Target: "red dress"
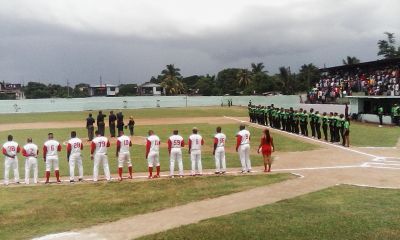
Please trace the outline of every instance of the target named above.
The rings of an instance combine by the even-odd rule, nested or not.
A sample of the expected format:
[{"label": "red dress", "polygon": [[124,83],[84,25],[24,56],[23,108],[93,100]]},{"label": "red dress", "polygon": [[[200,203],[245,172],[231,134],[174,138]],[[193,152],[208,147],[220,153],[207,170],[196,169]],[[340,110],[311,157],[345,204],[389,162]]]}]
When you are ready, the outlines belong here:
[{"label": "red dress", "polygon": [[270,156],[272,152],[272,144],[273,140],[271,136],[269,143],[268,141],[267,143],[267,139],[263,136],[261,139],[262,150],[262,154],[265,155]]}]

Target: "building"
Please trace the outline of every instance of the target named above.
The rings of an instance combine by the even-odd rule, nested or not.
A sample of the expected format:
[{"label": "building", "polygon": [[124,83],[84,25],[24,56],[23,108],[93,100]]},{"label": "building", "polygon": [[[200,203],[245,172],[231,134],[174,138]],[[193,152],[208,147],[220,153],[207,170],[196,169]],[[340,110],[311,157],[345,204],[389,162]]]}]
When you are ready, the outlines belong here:
[{"label": "building", "polygon": [[93,85],[89,87],[89,94],[91,97],[96,96],[116,96],[119,92],[119,87],[115,85],[109,84],[102,84],[100,85]]},{"label": "building", "polygon": [[165,88],[158,84],[149,82],[147,82],[139,86],[139,91],[140,95],[149,96],[156,96],[165,95]]},{"label": "building", "polygon": [[20,84],[5,83],[4,81],[2,82],[0,82],[0,94],[5,95],[11,99],[22,99],[24,98],[24,94],[22,90],[22,85]]}]

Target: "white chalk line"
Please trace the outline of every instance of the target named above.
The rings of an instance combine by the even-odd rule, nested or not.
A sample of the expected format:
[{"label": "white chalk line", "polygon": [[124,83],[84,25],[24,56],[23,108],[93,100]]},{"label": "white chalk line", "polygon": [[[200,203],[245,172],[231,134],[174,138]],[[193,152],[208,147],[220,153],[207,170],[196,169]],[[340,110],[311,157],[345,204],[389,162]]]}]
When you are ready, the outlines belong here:
[{"label": "white chalk line", "polygon": [[[344,150],[364,155],[375,158],[378,158],[382,156],[379,156],[363,152],[357,150],[344,147],[340,145],[336,145],[328,142],[322,141],[312,138],[307,137],[300,135],[284,131],[279,129],[271,128],[271,129],[279,132],[285,134],[312,141],[334,147]],[[225,118],[229,119],[243,123],[245,123],[254,127],[264,129],[262,128],[266,128],[266,126],[262,126],[258,124],[249,122],[246,122],[236,118],[224,116]]]},{"label": "white chalk line", "polygon": [[339,185],[346,185],[360,187],[374,188],[381,189],[393,189],[395,190],[400,189],[399,187],[389,187],[377,186],[373,185],[361,184],[336,184]]}]

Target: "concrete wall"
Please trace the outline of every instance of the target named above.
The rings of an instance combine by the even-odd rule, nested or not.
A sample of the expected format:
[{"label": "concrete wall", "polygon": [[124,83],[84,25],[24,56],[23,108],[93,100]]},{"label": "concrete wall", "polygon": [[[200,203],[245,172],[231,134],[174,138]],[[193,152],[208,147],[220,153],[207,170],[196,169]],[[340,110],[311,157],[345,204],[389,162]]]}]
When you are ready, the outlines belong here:
[{"label": "concrete wall", "polygon": [[[371,114],[360,114],[358,120],[362,121],[363,122],[375,123],[379,123],[379,117],[377,115]],[[390,116],[383,116],[383,124],[392,124],[392,120]]]},{"label": "concrete wall", "polygon": [[[319,111],[321,113],[325,112],[329,113],[332,112],[336,112],[340,114],[345,114],[345,105],[329,104],[299,104],[298,108],[302,108],[308,111],[308,113],[311,108],[313,108],[315,113],[315,111]],[[351,109],[349,105],[349,114],[351,111]]]}]

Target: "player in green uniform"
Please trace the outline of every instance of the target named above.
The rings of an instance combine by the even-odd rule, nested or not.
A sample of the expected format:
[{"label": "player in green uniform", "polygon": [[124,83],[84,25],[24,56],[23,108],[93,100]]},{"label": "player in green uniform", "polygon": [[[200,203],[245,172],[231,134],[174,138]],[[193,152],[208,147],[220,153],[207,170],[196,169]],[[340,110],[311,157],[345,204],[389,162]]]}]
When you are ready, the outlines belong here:
[{"label": "player in green uniform", "polygon": [[345,145],[344,132],[345,132],[344,127],[345,121],[344,114],[340,114],[339,123],[339,129],[340,135],[342,139],[342,143],[343,147]]},{"label": "player in green uniform", "polygon": [[349,140],[350,128],[349,130],[350,123],[350,119],[351,118],[347,117],[344,124],[344,137],[345,139],[343,143],[343,146],[349,147]]},{"label": "player in green uniform", "polygon": [[377,110],[378,111],[379,123],[380,121],[379,127],[382,127],[383,123],[383,113],[384,111],[382,106],[379,106]]},{"label": "player in green uniform", "polygon": [[300,119],[300,115],[298,111],[296,110],[295,109],[293,115],[293,119],[294,125],[293,123],[294,133],[299,134],[300,132],[299,125]]},{"label": "player in green uniform", "polygon": [[321,139],[321,122],[322,118],[320,114],[319,115],[319,111],[316,111],[314,115],[314,123],[316,135],[318,139]]},{"label": "player in green uniform", "polygon": [[328,127],[329,119],[326,112],[324,112],[322,118],[322,130],[323,128],[324,137],[325,141],[328,141]]},{"label": "player in green uniform", "polygon": [[334,116],[333,112],[330,112],[329,119],[330,136],[330,141],[332,144],[335,140],[335,130],[336,120]]},{"label": "player in green uniform", "polygon": [[340,117],[339,117],[337,112],[334,113],[335,123],[334,129],[335,133],[335,142],[340,142],[340,128],[341,124]]},{"label": "player in green uniform", "polygon": [[307,136],[308,138],[308,115],[306,110],[304,110],[301,116],[301,131],[303,136]]},{"label": "player in green uniform", "polygon": [[315,109],[311,108],[309,114],[310,125],[312,138],[315,138],[316,135],[314,134],[316,133],[315,128],[315,117],[314,110]]}]

